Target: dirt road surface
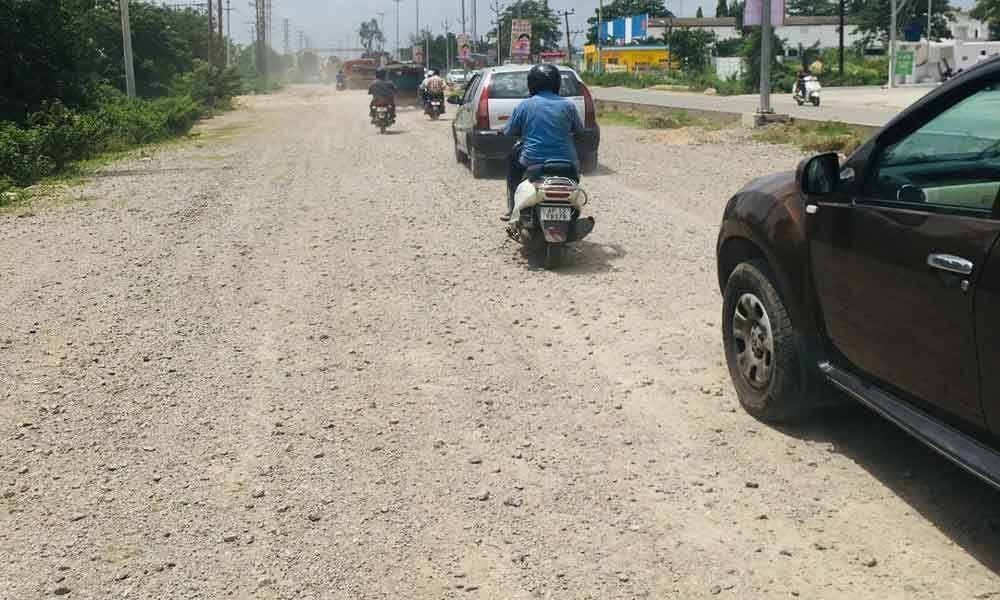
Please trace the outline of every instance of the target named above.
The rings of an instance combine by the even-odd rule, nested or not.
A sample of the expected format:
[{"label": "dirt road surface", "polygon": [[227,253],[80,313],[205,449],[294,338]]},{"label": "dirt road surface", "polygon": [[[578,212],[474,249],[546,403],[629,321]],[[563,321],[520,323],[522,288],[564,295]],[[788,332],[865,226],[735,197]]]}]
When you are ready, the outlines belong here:
[{"label": "dirt road surface", "polygon": [[845,409],[785,430],[758,424],[737,408],[720,349],[720,301],[714,271],[714,241],[723,204],[748,178],[797,163],[796,150],[755,144],[736,133],[606,128],[601,172],[587,180],[599,226],[558,273],[536,269],[505,239],[499,221],[503,181],[476,181],[454,160],[448,120],[436,123],[406,110],[391,135],[381,136],[365,122],[366,97],[308,86],[246,101],[243,108],[207,123],[198,139],[155,149],[110,165],[62,201],[15,207],[0,218],[0,598],[205,598],[321,599],[914,598],[998,598],[999,496],[863,410]]}]

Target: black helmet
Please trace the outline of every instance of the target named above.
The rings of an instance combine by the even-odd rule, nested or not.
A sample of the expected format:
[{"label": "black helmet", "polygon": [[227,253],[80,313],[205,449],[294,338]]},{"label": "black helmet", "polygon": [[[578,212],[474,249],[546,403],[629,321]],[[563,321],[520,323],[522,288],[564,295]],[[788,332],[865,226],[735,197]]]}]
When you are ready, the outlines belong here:
[{"label": "black helmet", "polygon": [[387,73],[385,69],[383,68],[378,68],[375,72],[375,76],[377,80],[382,80],[386,79]]},{"label": "black helmet", "polygon": [[562,78],[558,68],[551,64],[540,64],[532,67],[528,74],[528,85],[529,91],[532,96],[536,95],[541,92],[547,90],[558,95],[560,91]]}]

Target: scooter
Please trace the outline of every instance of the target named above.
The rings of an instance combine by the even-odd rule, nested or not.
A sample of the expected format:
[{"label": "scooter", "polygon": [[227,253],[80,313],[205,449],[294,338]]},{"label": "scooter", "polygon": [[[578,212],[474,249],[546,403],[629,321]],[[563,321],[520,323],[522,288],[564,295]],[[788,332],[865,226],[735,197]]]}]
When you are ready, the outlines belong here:
[{"label": "scooter", "polygon": [[385,134],[387,129],[395,122],[391,113],[391,106],[385,102],[376,101],[374,105],[374,115],[371,122],[379,129],[381,134]]},{"label": "scooter", "polygon": [[336,89],[339,91],[343,91],[347,89],[346,83],[347,82],[342,79],[338,79],[336,83]]},{"label": "scooter", "polygon": [[526,171],[525,179],[516,190],[512,218],[507,228],[507,233],[510,238],[526,247],[544,249],[544,266],[548,269],[554,269],[561,265],[564,259],[567,244],[583,240],[594,230],[595,222],[593,217],[582,217],[582,211],[589,201],[589,196],[580,185],[580,176],[574,164],[566,161],[549,161],[542,165],[530,168]]},{"label": "scooter", "polygon": [[818,79],[814,76],[810,75],[803,78],[802,86],[796,84],[793,96],[793,98],[800,107],[809,101],[814,107],[819,107],[821,102],[820,97],[822,87]]},{"label": "scooter", "polygon": [[425,100],[425,114],[431,117],[432,120],[438,120],[443,113],[445,112],[443,96],[426,95]]}]

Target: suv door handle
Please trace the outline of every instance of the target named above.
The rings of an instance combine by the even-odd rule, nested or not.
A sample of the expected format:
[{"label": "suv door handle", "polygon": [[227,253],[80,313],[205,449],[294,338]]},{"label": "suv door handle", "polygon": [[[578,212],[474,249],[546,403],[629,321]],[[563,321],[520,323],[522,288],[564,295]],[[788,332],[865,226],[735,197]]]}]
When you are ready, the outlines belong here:
[{"label": "suv door handle", "polygon": [[927,264],[931,267],[943,271],[967,276],[972,274],[974,270],[974,263],[966,259],[952,255],[942,254],[931,254],[927,260]]}]

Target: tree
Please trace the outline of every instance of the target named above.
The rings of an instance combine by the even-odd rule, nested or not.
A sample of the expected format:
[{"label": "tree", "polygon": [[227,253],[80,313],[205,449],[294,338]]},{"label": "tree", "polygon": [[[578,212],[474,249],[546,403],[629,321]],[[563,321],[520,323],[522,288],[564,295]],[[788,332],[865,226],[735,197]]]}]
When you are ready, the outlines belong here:
[{"label": "tree", "polygon": [[378,21],[374,18],[370,20],[362,23],[358,33],[364,50],[363,58],[375,58],[381,56],[384,45],[385,39],[384,35],[379,27]]},{"label": "tree", "polygon": [[[742,54],[746,62],[747,67],[744,73],[744,83],[748,92],[755,92],[760,90],[760,81],[763,37],[761,27],[753,27],[751,32],[744,40]],[[774,89],[779,89],[780,81],[778,75],[786,71],[777,57],[785,55],[783,40],[772,32],[773,39],[772,44],[771,71],[774,76]]]},{"label": "tree", "polygon": [[664,43],[670,48],[671,62],[675,60],[679,61],[683,72],[693,74],[700,74],[707,71],[710,63],[710,51],[716,40],[714,32],[702,29],[679,28],[668,31],[664,37]]},{"label": "tree", "polygon": [[743,29],[743,13],[745,4],[739,0],[733,0],[729,10],[729,16],[736,18],[736,25],[738,29]]},{"label": "tree", "polygon": [[545,0],[521,0],[513,5],[506,8],[501,14],[501,27],[499,31],[495,28],[486,35],[495,45],[499,35],[501,55],[499,59],[502,64],[504,56],[509,56],[511,24],[513,19],[523,19],[532,21],[532,36],[531,53],[536,56],[539,52],[558,49],[562,34],[558,17]]},{"label": "tree", "polygon": [[[667,9],[664,0],[614,0],[604,6],[603,17],[604,22],[612,21],[620,18],[644,15],[654,18],[673,17],[673,13]],[[588,44],[594,44],[597,40],[596,33],[598,25],[598,11],[594,10],[596,14],[588,19]]]},{"label": "tree", "polygon": [[836,2],[832,0],[789,0],[787,6],[787,11],[789,15],[798,16],[830,16],[838,14]]},{"label": "tree", "polygon": [[718,0],[718,4],[716,8],[716,12],[715,14],[716,18],[724,18],[730,16],[729,7],[726,0]]},{"label": "tree", "polygon": [[[891,0],[854,0],[850,7],[850,11],[859,22],[857,31],[863,35],[861,45],[868,46],[875,42],[885,43],[889,37]],[[946,39],[952,37],[947,23],[954,20],[954,9],[947,0],[932,0],[932,9],[933,13],[931,38],[936,39]],[[927,20],[927,2],[919,1],[905,3],[900,11],[898,19],[900,30],[905,29],[910,23],[925,28]]]},{"label": "tree", "polygon": [[703,10],[701,6],[700,5],[697,9],[696,14],[696,18],[700,19],[704,19],[704,15]]},{"label": "tree", "polygon": [[978,0],[970,15],[974,18],[988,22],[995,27],[1000,24],[1000,0]]}]

